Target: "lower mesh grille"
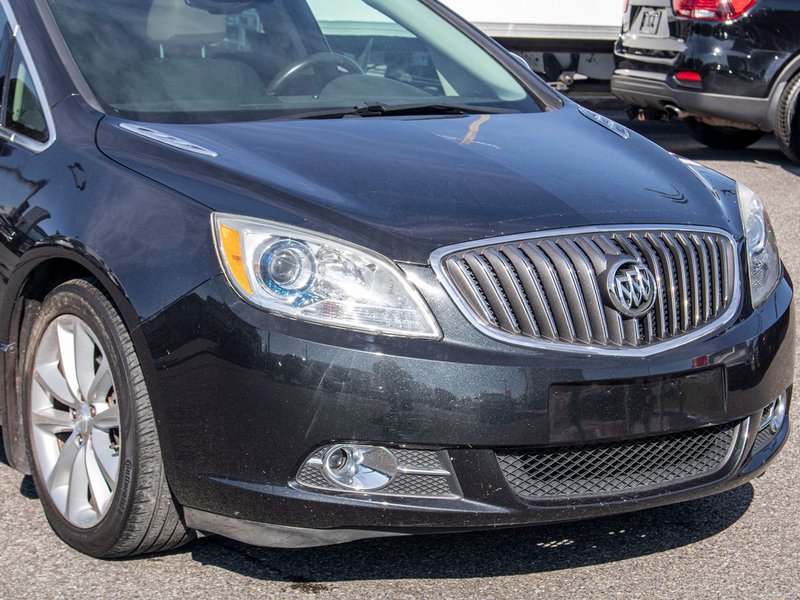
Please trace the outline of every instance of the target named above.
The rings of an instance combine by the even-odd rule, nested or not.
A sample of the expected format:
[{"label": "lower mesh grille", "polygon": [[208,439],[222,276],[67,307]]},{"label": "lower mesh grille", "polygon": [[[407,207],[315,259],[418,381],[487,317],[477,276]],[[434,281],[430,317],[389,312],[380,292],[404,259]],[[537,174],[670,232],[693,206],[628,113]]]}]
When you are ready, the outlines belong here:
[{"label": "lower mesh grille", "polygon": [[501,468],[508,483],[516,494],[524,498],[534,499],[591,496],[618,493],[680,482],[715,473],[727,463],[738,437],[739,422],[687,432],[601,445],[523,451],[497,455]]},{"label": "lower mesh grille", "polygon": [[773,432],[770,428],[766,428],[759,432],[756,438],[753,448],[753,453],[757,452],[765,447],[774,440],[777,435],[777,432]]},{"label": "lower mesh grille", "polygon": [[399,477],[387,487],[381,490],[381,493],[389,495],[427,497],[448,497],[455,496],[451,490],[450,483],[446,477],[435,477],[423,475],[404,475]]}]

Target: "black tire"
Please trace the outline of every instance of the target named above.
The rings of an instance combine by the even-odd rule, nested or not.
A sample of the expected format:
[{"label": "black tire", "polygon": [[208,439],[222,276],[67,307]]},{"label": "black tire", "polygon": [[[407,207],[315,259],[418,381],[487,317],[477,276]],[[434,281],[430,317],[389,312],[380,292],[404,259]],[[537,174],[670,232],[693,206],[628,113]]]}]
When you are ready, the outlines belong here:
[{"label": "black tire", "polygon": [[774,127],[775,136],[783,153],[793,162],[800,163],[800,73],[789,82],[780,99]]},{"label": "black tire", "polygon": [[[33,319],[30,336],[23,343],[21,355],[25,431],[33,479],[47,519],[58,536],[75,549],[97,558],[115,558],[172,549],[194,539],[195,534],[184,525],[179,508],[174,501],[167,484],[151,407],[142,372],[128,332],[116,310],[107,297],[90,281],[79,279],[60,285],[47,296]],[[61,336],[69,323],[73,323],[71,356]],[[74,456],[84,456],[84,465],[89,465],[89,455],[102,470],[83,467]],[[71,392],[69,371],[84,381]],[[97,442],[96,433],[114,440],[108,448]],[[82,520],[75,524],[73,506],[82,506]],[[106,482],[101,506],[98,482]],[[98,409],[109,411],[103,427]],[[84,468],[85,479],[73,478],[73,474]],[[50,467],[48,480],[43,476],[42,463]],[[67,384],[55,393],[50,383]],[[116,480],[110,473],[109,463],[116,466]],[[43,374],[48,367],[49,382],[45,385]],[[77,363],[94,365],[88,372]],[[49,363],[51,353],[57,351],[57,359]],[[73,369],[69,370],[69,360],[61,357],[70,355]],[[59,402],[61,396],[70,398],[68,403]],[[98,385],[101,368],[105,379]],[[82,415],[83,423],[76,422],[76,415]],[[73,485],[73,481],[83,481],[84,485]],[[83,336],[79,351],[78,336]],[[103,398],[95,404],[93,398]]]},{"label": "black tire", "polygon": [[688,133],[697,141],[710,148],[724,150],[739,150],[747,148],[762,138],[763,132],[759,130],[751,130],[728,127],[720,127],[708,125],[691,116],[683,121]]}]

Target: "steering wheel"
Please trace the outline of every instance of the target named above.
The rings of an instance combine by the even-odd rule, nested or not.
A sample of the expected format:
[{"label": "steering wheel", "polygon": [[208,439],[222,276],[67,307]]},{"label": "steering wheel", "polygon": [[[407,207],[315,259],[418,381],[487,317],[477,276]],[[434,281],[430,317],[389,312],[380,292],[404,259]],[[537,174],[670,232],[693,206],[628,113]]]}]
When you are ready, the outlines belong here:
[{"label": "steering wheel", "polygon": [[332,52],[327,52],[309,55],[292,63],[280,71],[271,81],[267,87],[267,93],[273,95],[277,95],[287,83],[299,74],[311,67],[325,64],[334,65],[343,69],[350,74],[363,74],[364,72],[358,63],[344,55]]}]

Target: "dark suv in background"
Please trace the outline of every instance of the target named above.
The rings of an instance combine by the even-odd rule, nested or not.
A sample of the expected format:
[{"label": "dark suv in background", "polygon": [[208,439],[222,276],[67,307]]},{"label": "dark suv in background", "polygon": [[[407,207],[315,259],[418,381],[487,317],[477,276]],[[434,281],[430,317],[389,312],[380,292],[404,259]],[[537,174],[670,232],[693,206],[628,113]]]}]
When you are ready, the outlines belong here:
[{"label": "dark suv in background", "polygon": [[756,142],[766,132],[774,132],[783,152],[795,162],[800,162],[800,117],[797,110],[800,93],[800,3],[793,0],[629,0],[621,35],[616,47],[617,68],[612,80],[612,92],[635,109],[664,112],[683,121],[691,135],[701,143],[714,148],[744,148]]}]

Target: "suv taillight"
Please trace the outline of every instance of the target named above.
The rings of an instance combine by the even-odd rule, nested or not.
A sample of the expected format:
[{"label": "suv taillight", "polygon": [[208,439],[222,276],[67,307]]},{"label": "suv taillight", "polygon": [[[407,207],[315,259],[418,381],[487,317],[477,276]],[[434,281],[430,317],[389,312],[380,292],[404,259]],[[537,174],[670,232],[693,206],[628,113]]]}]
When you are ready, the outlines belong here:
[{"label": "suv taillight", "polygon": [[675,15],[685,17],[701,20],[731,20],[739,18],[741,16],[756,4],[757,0],[673,0],[673,7]]}]

